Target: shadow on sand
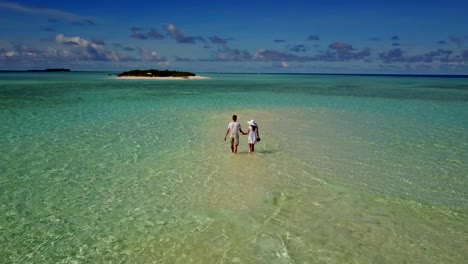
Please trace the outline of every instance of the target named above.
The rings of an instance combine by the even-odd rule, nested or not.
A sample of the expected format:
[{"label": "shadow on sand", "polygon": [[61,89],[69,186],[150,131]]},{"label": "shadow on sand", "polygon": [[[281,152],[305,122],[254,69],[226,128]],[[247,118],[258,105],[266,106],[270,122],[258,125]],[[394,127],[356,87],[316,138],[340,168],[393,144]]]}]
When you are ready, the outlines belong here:
[{"label": "shadow on sand", "polygon": [[[252,155],[259,154],[263,155],[272,154],[280,151],[274,150],[255,150]],[[247,154],[248,156],[249,152],[245,150],[246,151],[238,151],[237,155],[243,155]]]},{"label": "shadow on sand", "polygon": [[268,154],[272,154],[278,152],[277,150],[255,150],[254,153]]}]

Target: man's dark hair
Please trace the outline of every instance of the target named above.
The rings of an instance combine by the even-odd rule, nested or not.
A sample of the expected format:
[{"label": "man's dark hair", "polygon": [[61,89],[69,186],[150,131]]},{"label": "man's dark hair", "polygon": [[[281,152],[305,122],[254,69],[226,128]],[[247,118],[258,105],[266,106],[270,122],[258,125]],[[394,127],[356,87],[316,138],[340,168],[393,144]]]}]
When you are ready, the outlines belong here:
[{"label": "man's dark hair", "polygon": [[237,115],[233,115],[232,118],[234,121],[237,121]]}]

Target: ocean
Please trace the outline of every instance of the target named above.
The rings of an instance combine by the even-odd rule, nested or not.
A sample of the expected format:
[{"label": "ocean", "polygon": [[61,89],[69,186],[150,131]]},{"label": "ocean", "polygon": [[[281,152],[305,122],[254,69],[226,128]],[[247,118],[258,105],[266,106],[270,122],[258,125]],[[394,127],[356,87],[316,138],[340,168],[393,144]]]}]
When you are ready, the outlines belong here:
[{"label": "ocean", "polygon": [[[212,78],[208,80],[120,80],[104,72],[38,73],[2,72],[0,80],[0,263],[465,263],[468,258],[468,77],[285,74],[199,74]],[[248,129],[247,121],[253,119],[258,123],[261,140],[252,155],[248,153],[247,138],[241,135],[238,155],[232,154],[224,135],[233,114],[237,115],[243,129]]]}]

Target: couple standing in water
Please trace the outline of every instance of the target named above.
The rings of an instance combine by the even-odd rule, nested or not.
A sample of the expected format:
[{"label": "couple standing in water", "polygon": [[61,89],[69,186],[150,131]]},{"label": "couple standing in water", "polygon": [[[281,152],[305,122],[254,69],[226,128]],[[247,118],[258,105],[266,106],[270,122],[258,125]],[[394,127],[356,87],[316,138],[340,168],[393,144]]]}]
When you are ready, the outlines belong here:
[{"label": "couple standing in water", "polygon": [[244,135],[248,135],[248,141],[249,153],[254,153],[254,146],[256,142],[260,141],[260,138],[258,130],[258,126],[254,120],[246,121],[249,125],[248,130],[246,133],[242,131],[240,123],[237,122],[237,116],[233,114],[232,120],[229,124],[224,138],[224,142],[229,133],[230,136],[231,148],[232,153],[236,154],[237,152],[239,141],[239,133],[242,133]]}]

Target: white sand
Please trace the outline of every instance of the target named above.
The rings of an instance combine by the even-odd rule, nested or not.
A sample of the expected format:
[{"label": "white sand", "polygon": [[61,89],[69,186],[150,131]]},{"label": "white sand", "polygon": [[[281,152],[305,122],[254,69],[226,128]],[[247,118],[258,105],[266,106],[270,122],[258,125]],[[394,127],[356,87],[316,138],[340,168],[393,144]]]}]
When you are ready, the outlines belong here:
[{"label": "white sand", "polygon": [[193,80],[200,80],[211,79],[208,77],[200,76],[196,76],[178,77],[148,77],[130,76],[124,76],[120,77],[116,77],[119,79],[133,79],[138,80],[142,79],[149,80],[188,80],[186,79]]}]

